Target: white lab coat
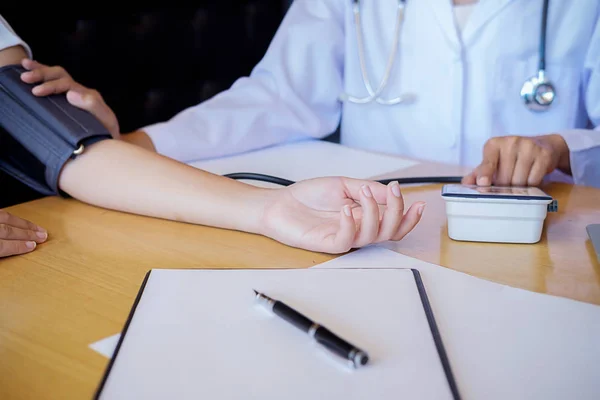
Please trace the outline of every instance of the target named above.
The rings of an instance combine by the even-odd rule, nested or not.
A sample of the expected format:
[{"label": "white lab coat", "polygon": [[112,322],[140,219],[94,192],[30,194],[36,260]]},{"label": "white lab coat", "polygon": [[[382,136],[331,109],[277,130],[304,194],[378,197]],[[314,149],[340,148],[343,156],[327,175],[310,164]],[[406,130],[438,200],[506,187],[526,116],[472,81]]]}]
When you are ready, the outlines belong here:
[{"label": "white lab coat", "polygon": [[[423,159],[474,166],[481,160],[483,145],[490,137],[509,134],[532,135],[556,132],[563,133],[576,152],[572,154],[575,183],[600,185],[600,132],[588,130],[600,126],[600,0],[550,1],[547,36],[547,75],[556,87],[557,97],[550,110],[536,114],[525,107],[519,93],[523,82],[537,72],[542,0],[481,0],[475,7],[461,36],[454,24],[451,0],[407,0],[397,59],[385,97],[394,97],[401,93],[414,92],[418,97],[416,103],[396,106],[342,104],[338,98],[343,89],[356,96],[367,96],[360,72],[351,0],[295,0],[275,36],[265,56],[248,77],[241,78],[228,90],[203,103],[185,110],[167,122],[144,127],[159,152],[184,162],[242,152],[306,137],[320,138],[334,132],[341,118],[341,142],[346,145]],[[363,31],[368,67],[373,86],[378,86],[392,47],[397,0],[361,1]]]}]

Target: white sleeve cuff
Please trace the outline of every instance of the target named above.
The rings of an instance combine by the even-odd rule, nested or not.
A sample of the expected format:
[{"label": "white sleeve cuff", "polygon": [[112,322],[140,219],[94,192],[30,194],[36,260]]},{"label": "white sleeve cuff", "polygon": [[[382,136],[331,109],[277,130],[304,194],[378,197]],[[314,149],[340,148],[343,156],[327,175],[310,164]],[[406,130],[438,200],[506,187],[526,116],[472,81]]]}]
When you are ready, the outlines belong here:
[{"label": "white sleeve cuff", "polygon": [[172,131],[175,129],[172,125],[166,122],[159,122],[139,129],[148,135],[154,146],[157,153],[182,162],[186,162],[189,160],[184,160],[184,156],[179,149],[177,141]]},{"label": "white sleeve cuff", "polygon": [[588,150],[600,146],[600,131],[596,130],[580,129],[571,130],[560,132],[560,134],[566,142],[570,152],[573,153]]},{"label": "white sleeve cuff", "polygon": [[0,14],[0,51],[11,47],[19,45],[23,47],[27,54],[29,58],[32,58],[32,52],[30,46],[17,35],[16,33],[4,18]]},{"label": "white sleeve cuff", "polygon": [[591,130],[579,129],[577,130],[571,130],[560,133],[565,140],[569,148],[570,154],[571,173],[575,184],[596,187],[600,188],[600,130]]}]

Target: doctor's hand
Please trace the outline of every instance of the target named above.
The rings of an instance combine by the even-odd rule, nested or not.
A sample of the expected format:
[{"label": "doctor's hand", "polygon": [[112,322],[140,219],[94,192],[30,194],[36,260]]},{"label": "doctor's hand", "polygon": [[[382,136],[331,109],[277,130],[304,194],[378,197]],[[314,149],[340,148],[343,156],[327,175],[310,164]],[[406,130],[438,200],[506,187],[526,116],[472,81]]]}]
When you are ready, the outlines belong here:
[{"label": "doctor's hand", "polygon": [[31,252],[35,249],[37,244],[46,241],[48,235],[44,229],[28,221],[10,214],[4,210],[0,210],[0,258]]},{"label": "doctor's hand", "polygon": [[274,197],[265,208],[262,224],[263,234],[290,246],[321,252],[338,254],[374,243],[402,239],[416,226],[421,217],[425,203],[420,202],[413,204],[404,215],[404,203],[399,184],[395,181],[386,186],[376,182],[337,177],[328,177],[306,180],[273,192]]},{"label": "doctor's hand", "polygon": [[45,96],[66,93],[67,100],[74,106],[85,110],[89,112],[99,120],[115,139],[120,139],[120,131],[118,121],[112,109],[105,103],[103,98],[98,91],[86,87],[76,82],[65,69],[59,66],[48,66],[30,59],[22,59],[22,66],[28,70],[21,75],[21,79],[25,82],[31,84],[39,84],[32,88],[32,93],[36,96]]},{"label": "doctor's hand", "polygon": [[488,140],[484,146],[483,155],[483,162],[468,175],[463,178],[462,183],[469,185],[489,186],[493,184],[500,186],[538,186],[546,175],[558,168],[566,172],[570,171],[570,164],[569,149],[564,139],[558,134],[529,137],[513,136],[495,137]]}]

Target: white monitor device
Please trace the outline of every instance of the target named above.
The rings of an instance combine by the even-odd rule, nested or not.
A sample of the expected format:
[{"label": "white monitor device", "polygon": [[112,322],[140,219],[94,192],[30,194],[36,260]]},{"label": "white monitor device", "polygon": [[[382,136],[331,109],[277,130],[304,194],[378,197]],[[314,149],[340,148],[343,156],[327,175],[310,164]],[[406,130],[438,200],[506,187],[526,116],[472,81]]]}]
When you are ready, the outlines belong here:
[{"label": "white monitor device", "polygon": [[484,187],[472,185],[450,184],[443,186],[441,195],[446,202],[446,211],[448,222],[448,234],[451,239],[463,241],[512,243],[536,243],[540,240],[544,222],[548,211],[556,211],[556,201],[550,196],[538,188],[534,187],[502,187],[494,186]]}]

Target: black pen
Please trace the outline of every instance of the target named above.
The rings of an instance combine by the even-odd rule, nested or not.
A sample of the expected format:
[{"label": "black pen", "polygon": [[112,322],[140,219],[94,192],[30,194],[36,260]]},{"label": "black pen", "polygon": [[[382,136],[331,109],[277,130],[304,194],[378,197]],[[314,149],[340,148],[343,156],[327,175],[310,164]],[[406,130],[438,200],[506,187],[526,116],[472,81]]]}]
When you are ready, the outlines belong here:
[{"label": "black pen", "polygon": [[356,368],[367,364],[369,358],[367,353],[334,334],[326,328],[308,318],[280,301],[271,298],[254,290],[255,296],[262,304],[270,308],[274,314],[280,317],[308,334],[312,337],[320,344],[334,353],[350,361],[351,365]]}]

